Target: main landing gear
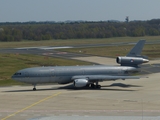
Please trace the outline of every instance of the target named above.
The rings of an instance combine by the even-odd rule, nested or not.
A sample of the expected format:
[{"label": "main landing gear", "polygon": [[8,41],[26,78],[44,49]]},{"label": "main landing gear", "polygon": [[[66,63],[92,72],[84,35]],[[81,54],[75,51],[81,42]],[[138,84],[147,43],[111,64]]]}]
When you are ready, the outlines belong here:
[{"label": "main landing gear", "polygon": [[36,91],[36,84],[33,84],[34,88],[33,87],[33,91]]},{"label": "main landing gear", "polygon": [[91,82],[90,87],[94,89],[95,88],[100,89],[101,87],[102,86],[98,84],[98,81],[96,81],[96,84],[92,83]]}]

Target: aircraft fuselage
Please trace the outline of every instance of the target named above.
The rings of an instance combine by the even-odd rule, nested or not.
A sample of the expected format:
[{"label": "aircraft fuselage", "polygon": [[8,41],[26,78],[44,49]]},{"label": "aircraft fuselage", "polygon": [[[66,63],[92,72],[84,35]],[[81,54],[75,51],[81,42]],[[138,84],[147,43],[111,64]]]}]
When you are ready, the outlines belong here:
[{"label": "aircraft fuselage", "polygon": [[23,69],[15,73],[12,77],[12,78],[17,80],[23,82],[34,84],[43,83],[55,83],[64,84],[68,83],[73,82],[72,76],[80,76],[97,75],[110,75],[114,76],[121,75],[128,75],[128,73],[137,72],[139,69],[135,67],[121,66],[106,66],[98,65],[94,65],[92,66],[70,66],[46,67],[41,67],[29,68]]}]

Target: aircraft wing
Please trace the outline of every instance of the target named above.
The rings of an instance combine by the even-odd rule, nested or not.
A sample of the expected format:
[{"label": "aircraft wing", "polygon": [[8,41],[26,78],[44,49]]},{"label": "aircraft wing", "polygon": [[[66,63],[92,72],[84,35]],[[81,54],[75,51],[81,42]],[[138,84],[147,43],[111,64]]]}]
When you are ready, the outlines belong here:
[{"label": "aircraft wing", "polygon": [[85,79],[90,81],[99,80],[99,81],[104,80],[111,80],[124,79],[138,79],[141,77],[137,76],[118,76],[104,75],[88,75],[80,76],[82,75],[78,76],[74,76],[73,75],[72,80],[79,79]]}]

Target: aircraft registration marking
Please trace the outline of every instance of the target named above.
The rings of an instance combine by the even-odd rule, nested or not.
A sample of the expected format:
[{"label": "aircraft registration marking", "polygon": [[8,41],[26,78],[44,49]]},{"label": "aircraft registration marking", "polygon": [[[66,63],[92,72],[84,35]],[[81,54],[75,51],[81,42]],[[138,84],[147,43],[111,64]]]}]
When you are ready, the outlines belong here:
[{"label": "aircraft registration marking", "polygon": [[5,120],[11,117],[16,115],[17,114],[22,112],[38,104],[47,100],[51,98],[59,95],[60,93],[61,95],[61,92],[57,92],[59,93],[56,93],[52,95],[38,101],[22,109],[17,111],[14,113],[7,116],[6,117],[1,119],[1,120]]}]

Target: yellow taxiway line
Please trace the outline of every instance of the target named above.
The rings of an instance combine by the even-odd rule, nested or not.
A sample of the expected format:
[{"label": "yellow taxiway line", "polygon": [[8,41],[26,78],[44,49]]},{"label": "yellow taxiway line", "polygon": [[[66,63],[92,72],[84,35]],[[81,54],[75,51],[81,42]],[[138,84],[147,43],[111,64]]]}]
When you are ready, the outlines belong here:
[{"label": "yellow taxiway line", "polygon": [[38,104],[51,98],[59,95],[60,93],[61,95],[61,92],[57,92],[59,93],[56,93],[43,99],[36,102],[20,110],[15,112],[15,113],[9,115],[4,118],[0,119],[2,120],[5,120],[11,117],[16,115],[17,114],[26,110]]}]

